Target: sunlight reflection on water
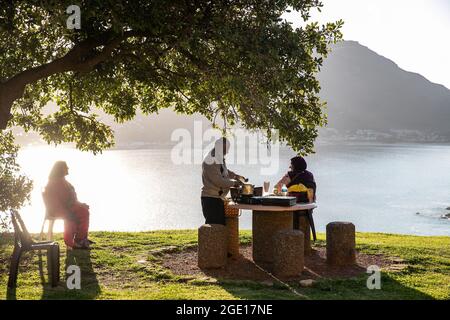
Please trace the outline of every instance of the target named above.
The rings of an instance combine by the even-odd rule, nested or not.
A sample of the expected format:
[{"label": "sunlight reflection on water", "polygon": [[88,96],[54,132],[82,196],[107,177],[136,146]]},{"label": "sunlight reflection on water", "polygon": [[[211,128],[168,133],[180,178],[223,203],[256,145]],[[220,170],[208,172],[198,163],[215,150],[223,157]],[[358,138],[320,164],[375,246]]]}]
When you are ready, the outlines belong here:
[{"label": "sunlight reflection on water", "polygon": [[[358,231],[370,231],[413,234],[450,235],[450,221],[438,218],[450,204],[450,146],[348,144],[344,145],[319,145],[316,154],[308,157],[309,168],[315,175],[318,185],[318,198],[319,208],[315,210],[316,228],[322,232],[329,221],[345,220],[354,222]],[[34,190],[32,194],[32,204],[23,209],[23,215],[30,231],[36,232],[40,230],[44,214],[41,192],[47,181],[47,177],[53,163],[58,160],[67,160],[70,169],[68,179],[76,188],[79,199],[91,205],[91,230],[141,231],[145,230],[198,228],[203,222],[200,203],[201,165],[172,165],[170,158],[170,149],[112,150],[96,156],[68,148],[47,146],[23,148],[19,157],[23,171],[34,180]],[[243,165],[229,166],[235,171],[249,177],[251,182],[260,185],[266,180],[271,180],[271,187],[287,169],[292,152],[285,150],[280,155],[280,167],[277,174],[269,177],[260,175],[258,165]],[[245,211],[240,220],[240,228],[251,229],[251,215]],[[55,225],[55,231],[62,231],[62,221]]]}]

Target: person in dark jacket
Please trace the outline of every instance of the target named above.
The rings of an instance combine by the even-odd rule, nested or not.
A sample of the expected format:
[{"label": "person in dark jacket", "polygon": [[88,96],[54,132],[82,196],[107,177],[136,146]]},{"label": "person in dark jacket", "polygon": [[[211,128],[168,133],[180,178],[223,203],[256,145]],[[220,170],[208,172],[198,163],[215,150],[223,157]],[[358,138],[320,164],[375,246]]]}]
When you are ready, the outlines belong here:
[{"label": "person in dark jacket", "polygon": [[303,184],[307,188],[313,189],[314,193],[314,198],[315,200],[317,186],[313,174],[307,170],[307,164],[304,158],[300,156],[296,156],[291,159],[291,163],[290,168],[291,170],[286,173],[275,186],[279,193],[283,185],[286,185],[287,189],[295,185]]},{"label": "person in dark jacket", "polygon": [[[307,170],[307,164],[304,158],[300,156],[296,156],[291,159],[290,169],[280,180],[275,186],[279,193],[284,184],[289,189],[294,186],[298,185],[302,185],[307,188],[313,190],[313,201],[316,201],[316,196],[317,186],[315,181],[314,176],[311,172]],[[314,239],[315,237],[315,230],[314,223],[312,215],[312,210],[307,210],[303,211],[295,211],[293,214],[293,225],[294,229],[300,229],[300,216],[306,216],[313,231]]]}]

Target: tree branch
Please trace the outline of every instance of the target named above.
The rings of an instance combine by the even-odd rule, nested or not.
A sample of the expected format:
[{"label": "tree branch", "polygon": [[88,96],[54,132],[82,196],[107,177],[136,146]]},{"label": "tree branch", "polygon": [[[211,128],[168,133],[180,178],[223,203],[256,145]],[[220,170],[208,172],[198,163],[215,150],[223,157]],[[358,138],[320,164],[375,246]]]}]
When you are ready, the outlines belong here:
[{"label": "tree branch", "polygon": [[[129,37],[136,36],[136,32],[130,31],[111,39],[111,32],[107,32],[100,37],[95,39],[91,38],[83,41],[76,45],[66,54],[62,57],[37,67],[26,70],[16,75],[4,82],[0,84],[0,130],[5,129],[12,115],[10,114],[13,102],[23,96],[25,86],[58,73],[62,73],[70,71],[87,72],[93,69],[96,65],[109,58],[112,52],[119,46],[121,42]],[[88,55],[98,46],[104,46],[103,50],[91,56]]]}]

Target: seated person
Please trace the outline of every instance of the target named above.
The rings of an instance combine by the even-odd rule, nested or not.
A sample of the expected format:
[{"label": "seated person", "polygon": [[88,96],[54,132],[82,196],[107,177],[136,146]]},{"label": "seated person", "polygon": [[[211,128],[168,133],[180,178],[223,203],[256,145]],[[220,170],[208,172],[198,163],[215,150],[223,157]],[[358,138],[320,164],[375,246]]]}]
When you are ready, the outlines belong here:
[{"label": "seated person", "polygon": [[[316,185],[313,174],[307,170],[307,164],[303,157],[297,156],[291,159],[290,172],[289,170],[275,186],[279,193],[284,184],[288,189],[288,193],[293,196],[297,196],[297,203],[299,199],[308,201],[305,202],[316,201]],[[300,230],[300,216],[306,216],[313,232],[314,240],[316,239],[314,222],[312,215],[312,210],[307,210],[303,211],[295,211],[293,214],[293,229]],[[305,189],[312,189],[313,194],[305,199],[301,199],[305,192],[296,192]]]},{"label": "seated person", "polygon": [[306,170],[307,164],[303,157],[297,156],[291,159],[290,171],[287,172],[275,186],[279,194],[280,193],[282,186],[286,185],[290,194],[297,196],[298,193],[302,191],[308,191],[305,189],[312,189],[313,191],[312,200],[315,201],[316,191],[316,185],[313,174],[310,171]]},{"label": "seated person", "polygon": [[60,218],[64,219],[64,241],[68,248],[73,249],[88,249],[92,242],[88,240],[89,218],[89,205],[79,202],[74,188],[65,178],[68,173],[68,167],[65,161],[57,161],[54,165],[49,176],[49,179],[43,195],[47,209],[47,214],[51,217]]}]

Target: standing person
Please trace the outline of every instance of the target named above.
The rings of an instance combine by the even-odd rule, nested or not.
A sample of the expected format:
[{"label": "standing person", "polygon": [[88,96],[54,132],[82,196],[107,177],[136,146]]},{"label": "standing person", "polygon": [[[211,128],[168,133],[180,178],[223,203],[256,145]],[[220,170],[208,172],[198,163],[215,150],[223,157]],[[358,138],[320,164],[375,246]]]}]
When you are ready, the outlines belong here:
[{"label": "standing person", "polygon": [[64,178],[69,174],[67,163],[63,161],[57,161],[54,165],[50,173],[47,186],[45,187],[44,196],[46,200],[47,210],[52,217],[64,218],[64,241],[68,248],[73,249],[89,249],[90,245],[92,241],[88,240],[89,218],[90,214],[88,205],[78,201],[74,187]]},{"label": "standing person", "polygon": [[243,183],[239,181],[244,179],[242,176],[238,175],[227,168],[225,161],[225,155],[228,153],[230,145],[229,141],[224,137],[217,140],[214,147],[206,156],[202,164],[202,179],[203,185],[201,195],[201,202],[206,224],[220,224],[225,225],[225,217],[224,200],[229,191],[230,187],[237,186]]}]

